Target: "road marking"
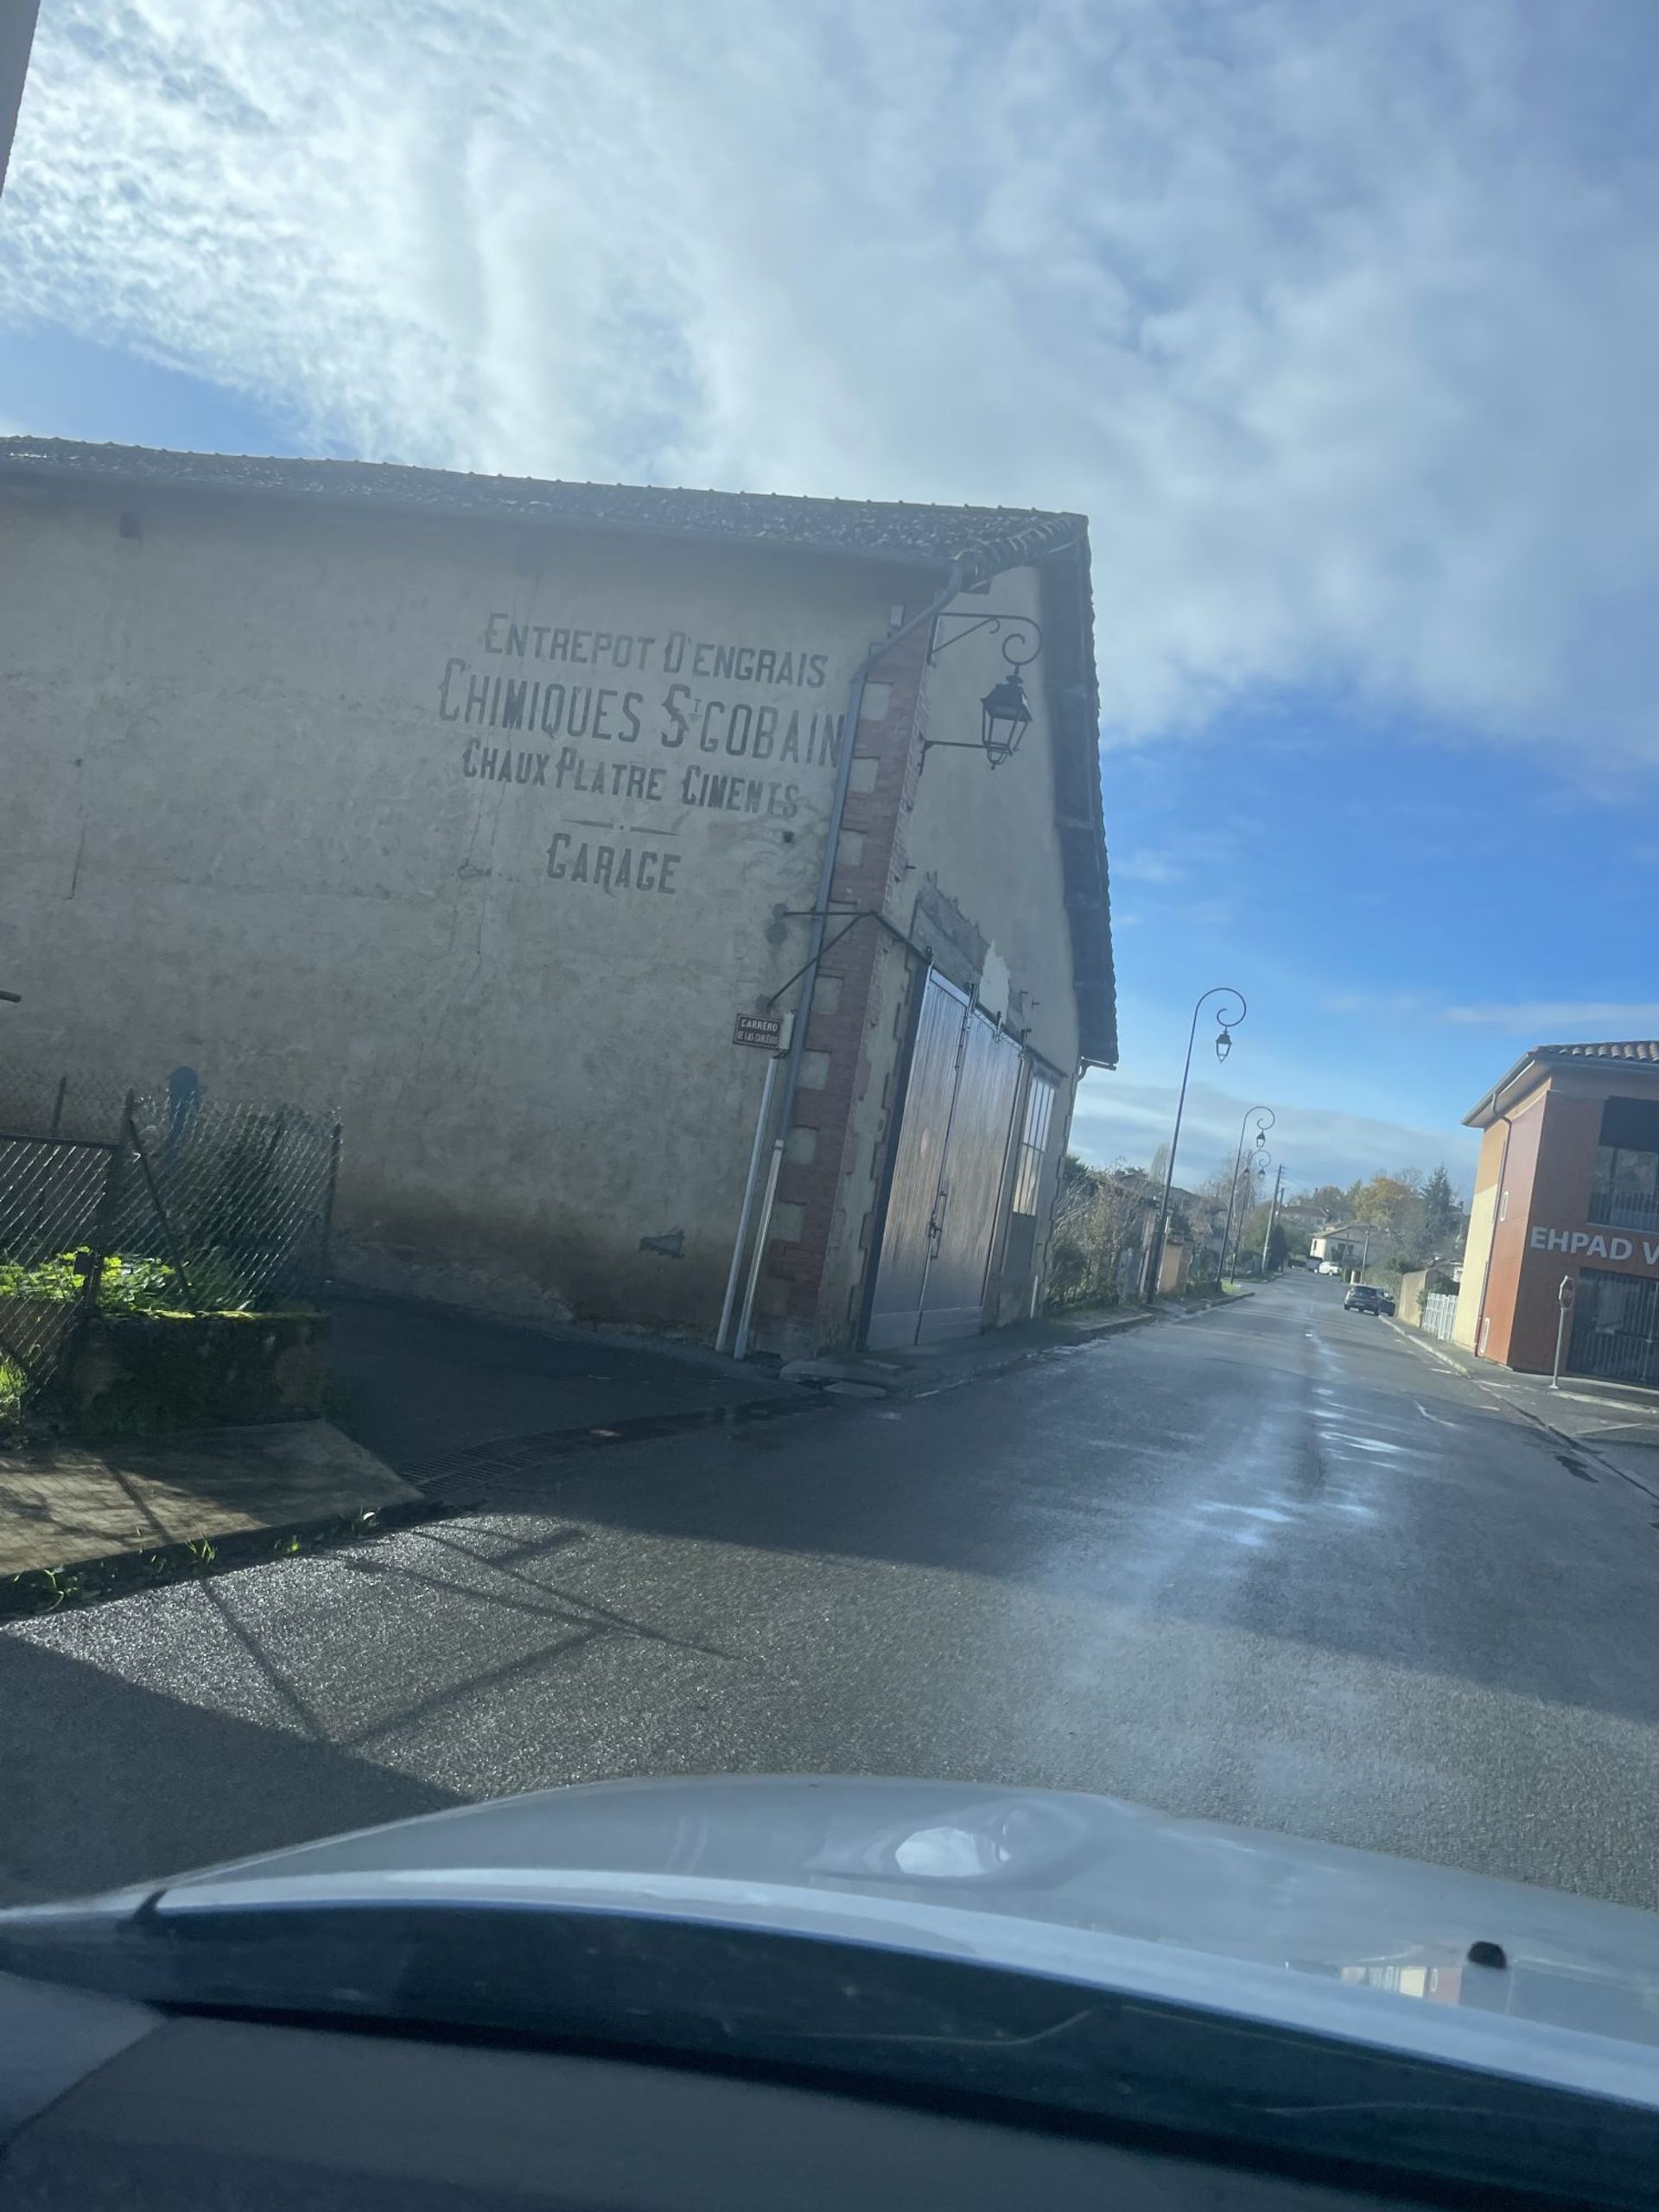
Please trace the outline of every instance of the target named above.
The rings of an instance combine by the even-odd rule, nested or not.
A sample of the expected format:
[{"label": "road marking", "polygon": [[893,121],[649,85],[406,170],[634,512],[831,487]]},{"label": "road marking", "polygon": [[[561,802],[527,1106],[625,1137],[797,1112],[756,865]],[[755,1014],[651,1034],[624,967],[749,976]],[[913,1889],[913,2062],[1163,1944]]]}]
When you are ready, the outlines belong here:
[{"label": "road marking", "polygon": [[1462,1424],[1448,1420],[1430,1412],[1428,1408],[1419,1402],[1414,1402],[1417,1406],[1417,1409],[1425,1419],[1437,1425],[1453,1430],[1460,1428]]}]

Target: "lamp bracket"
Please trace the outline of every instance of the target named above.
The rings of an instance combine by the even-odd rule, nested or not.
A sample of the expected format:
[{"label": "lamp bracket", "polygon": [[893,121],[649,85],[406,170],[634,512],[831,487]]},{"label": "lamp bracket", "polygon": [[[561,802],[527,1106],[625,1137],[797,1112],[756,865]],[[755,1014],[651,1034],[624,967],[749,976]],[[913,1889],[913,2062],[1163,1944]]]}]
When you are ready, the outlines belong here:
[{"label": "lamp bracket", "polygon": [[[962,611],[943,613],[935,616],[928,657],[931,664],[944,649],[982,629],[1001,636],[1001,655],[1011,668],[1019,669],[1028,665],[1039,657],[1042,644],[1041,627],[1029,617],[1008,611],[985,613]],[[949,623],[963,626],[942,636],[941,626]]]}]

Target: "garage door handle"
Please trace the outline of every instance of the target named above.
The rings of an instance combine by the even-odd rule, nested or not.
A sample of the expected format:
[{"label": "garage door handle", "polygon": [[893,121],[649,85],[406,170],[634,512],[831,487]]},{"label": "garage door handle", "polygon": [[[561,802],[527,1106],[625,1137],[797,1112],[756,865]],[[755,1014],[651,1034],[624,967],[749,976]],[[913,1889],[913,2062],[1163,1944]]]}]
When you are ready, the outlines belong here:
[{"label": "garage door handle", "polygon": [[933,1214],[930,1220],[928,1230],[931,1256],[937,1257],[942,1238],[950,1194],[949,1185],[944,1185],[939,1190]]}]

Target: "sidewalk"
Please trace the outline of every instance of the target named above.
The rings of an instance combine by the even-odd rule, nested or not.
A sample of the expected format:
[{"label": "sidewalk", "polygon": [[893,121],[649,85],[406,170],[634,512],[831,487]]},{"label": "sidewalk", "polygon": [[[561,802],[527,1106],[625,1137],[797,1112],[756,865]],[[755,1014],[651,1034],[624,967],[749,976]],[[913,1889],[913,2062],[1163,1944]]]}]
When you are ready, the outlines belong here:
[{"label": "sidewalk", "polygon": [[414,1518],[428,1510],[424,1499],[372,1454],[324,1421],[308,1420],[204,1431],[95,1446],[58,1440],[33,1440],[0,1448],[0,1618],[189,1572],[303,1548],[326,1530]]},{"label": "sidewalk", "polygon": [[781,1379],[835,1398],[918,1396],[1001,1373],[1034,1361],[1158,1319],[1161,1309],[1086,1308],[1071,1314],[1013,1325],[969,1338],[954,1338],[917,1347],[791,1362],[781,1370]]},{"label": "sidewalk", "polygon": [[804,1414],[839,1400],[933,1395],[1160,1319],[1160,1309],[1100,1309],[906,1351],[793,1363],[777,1375],[691,1347],[584,1329],[541,1330],[407,1302],[353,1297],[336,1301],[331,1339],[331,1408],[338,1418],[208,1430],[98,1446],[42,1438],[0,1449],[0,1618],[14,1617],[261,1559],[450,1510],[482,1497],[499,1475],[524,1473],[569,1454],[690,1429]]},{"label": "sidewalk", "polygon": [[1518,1373],[1476,1357],[1465,1350],[1391,1320],[1387,1325],[1430,1357],[1552,1431],[1567,1443],[1596,1454],[1637,1487],[1659,1494],[1659,1394],[1575,1376],[1563,1376],[1560,1391],[1552,1391],[1548,1376]]},{"label": "sidewalk", "polygon": [[549,1454],[724,1421],[760,1418],[816,1402],[806,1392],[763,1369],[741,1366],[701,1347],[580,1326],[542,1327],[490,1319],[415,1301],[342,1295],[334,1302],[330,1354],[332,1408],[343,1429],[423,1491]]}]

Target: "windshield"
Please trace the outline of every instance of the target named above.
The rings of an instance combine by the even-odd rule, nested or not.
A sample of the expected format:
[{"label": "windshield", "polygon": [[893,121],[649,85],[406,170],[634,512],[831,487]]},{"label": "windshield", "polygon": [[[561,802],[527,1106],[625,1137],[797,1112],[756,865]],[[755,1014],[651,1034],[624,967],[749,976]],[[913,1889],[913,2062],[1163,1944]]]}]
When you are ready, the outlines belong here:
[{"label": "windshield", "polygon": [[[1068,1793],[1651,1912],[1659,1893],[1659,998],[1651,976],[1659,764],[1654,720],[1654,11],[1281,0],[1246,7],[565,3],[41,5],[33,38],[0,39],[0,1904],[80,1894],[518,1792],[656,1776],[847,1776]],[[1416,1891],[1346,1946],[1281,1929],[1274,1963],[1465,2010],[1485,1985]],[[919,1821],[891,1879],[1001,1879],[995,1848],[950,1808]],[[1172,1882],[1156,1904],[1173,1942],[1202,1923]],[[1538,1983],[1580,1985],[1563,1934]]]}]

